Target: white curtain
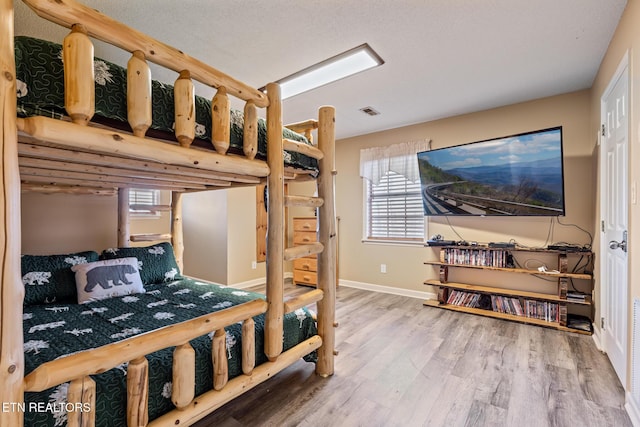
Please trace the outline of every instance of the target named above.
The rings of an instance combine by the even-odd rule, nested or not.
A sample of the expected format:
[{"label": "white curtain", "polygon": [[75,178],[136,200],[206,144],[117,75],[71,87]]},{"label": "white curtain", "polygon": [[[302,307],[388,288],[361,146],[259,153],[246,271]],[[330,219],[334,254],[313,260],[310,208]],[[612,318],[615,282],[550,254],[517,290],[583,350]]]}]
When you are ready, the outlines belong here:
[{"label": "white curtain", "polygon": [[408,180],[412,182],[417,182],[419,178],[418,164],[416,154],[422,151],[427,151],[429,148],[430,139],[402,143],[381,147],[376,147],[360,150],[360,176],[369,180],[375,185],[379,184],[381,178],[390,171],[403,175]]}]

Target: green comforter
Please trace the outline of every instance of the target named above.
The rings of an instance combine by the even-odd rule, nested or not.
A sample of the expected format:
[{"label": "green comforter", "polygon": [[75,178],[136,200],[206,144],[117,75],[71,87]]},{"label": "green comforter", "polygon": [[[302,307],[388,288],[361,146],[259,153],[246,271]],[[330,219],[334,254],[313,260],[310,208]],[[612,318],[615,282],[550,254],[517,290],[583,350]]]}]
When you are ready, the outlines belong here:
[{"label": "green comforter", "polygon": [[[147,293],[117,297],[85,304],[51,304],[24,307],[25,374],[29,373],[42,363],[80,351],[97,347],[145,332],[259,298],[265,299],[263,295],[189,279],[183,279],[172,282],[145,286]],[[127,365],[123,364],[102,374],[93,376],[97,386],[96,414],[97,426],[113,427],[126,425],[126,381]],[[170,398],[172,375],[172,347],[147,356],[149,363],[149,415],[152,420],[174,408]],[[53,410],[66,400],[67,383],[39,393],[26,393],[25,426],[66,426],[66,413]],[[196,352],[196,396],[212,388],[211,343],[212,333],[190,341]],[[306,309],[285,315],[284,350],[316,334],[316,325]],[[241,324],[235,324],[225,328],[230,378],[241,374]],[[267,359],[263,352],[264,340],[264,314],[254,318],[256,325],[256,364],[264,363]],[[306,358],[313,362],[314,354]],[[59,404],[46,406],[49,402]]]},{"label": "green comforter", "polygon": [[[23,117],[38,115],[57,118],[64,117],[64,84],[60,45],[42,40],[21,36],[15,38],[15,51],[17,78],[18,106],[18,115]],[[127,120],[126,95],[126,69],[96,57],[94,61],[95,83],[95,121],[114,127],[126,130],[130,130]],[[153,121],[149,133],[156,132],[151,136],[176,140],[173,133],[174,115],[173,86],[154,80],[152,86]],[[193,145],[214,150],[211,142],[211,101],[196,95],[196,139]],[[243,112],[231,110],[231,123],[230,152],[242,155],[243,133]],[[298,153],[285,152],[285,163],[291,166],[317,172],[317,160]],[[258,158],[266,159],[267,148],[266,125],[264,120],[260,119],[258,125]],[[282,137],[308,143],[303,135],[284,129]]]}]

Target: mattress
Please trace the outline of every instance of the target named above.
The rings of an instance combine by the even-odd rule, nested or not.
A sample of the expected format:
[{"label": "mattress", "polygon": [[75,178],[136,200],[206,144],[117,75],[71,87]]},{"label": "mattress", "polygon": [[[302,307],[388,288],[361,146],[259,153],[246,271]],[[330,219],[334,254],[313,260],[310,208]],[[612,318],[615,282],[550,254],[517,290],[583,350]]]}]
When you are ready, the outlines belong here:
[{"label": "mattress", "polygon": [[[15,37],[15,49],[18,103],[17,108],[19,117],[27,117],[37,115],[63,119],[66,114],[64,107],[64,82],[61,45],[47,41],[23,36]],[[95,57],[94,63],[95,79],[95,115],[92,121],[117,129],[131,131],[127,121],[126,94],[126,68]],[[173,130],[174,122],[174,103],[173,86],[154,80],[152,84],[152,102],[153,114],[152,125],[146,135],[156,138],[176,141]],[[192,145],[213,150],[211,142],[211,101],[196,95],[196,138]],[[231,132],[229,153],[242,154],[243,132],[243,112],[231,109]],[[299,153],[285,152],[285,164],[292,167],[317,172],[317,160]],[[257,159],[266,159],[267,148],[266,125],[263,119],[258,120],[258,142]],[[310,143],[303,135],[284,129],[283,137],[297,141]]]},{"label": "mattress", "polygon": [[[24,309],[25,376],[43,363],[84,350],[98,347],[165,326],[259,298],[264,299],[264,295],[190,279],[181,279],[168,283],[145,285],[146,293],[116,297],[84,304],[50,304],[29,306]],[[96,426],[108,427],[126,425],[126,385],[127,363],[92,377],[96,383]],[[146,356],[149,363],[149,416],[151,420],[173,409],[171,401],[172,361],[173,346]],[[25,393],[26,407],[25,426],[66,426],[66,412],[56,412],[56,408],[65,407],[68,384],[68,383],[40,392]],[[284,316],[284,350],[289,349],[317,333],[315,323],[305,308]],[[213,378],[211,362],[212,333],[190,341],[196,353],[196,396],[211,389]],[[241,374],[241,323],[225,327],[230,379]],[[264,343],[264,315],[254,317],[256,330],[256,366],[268,360],[263,351]],[[304,359],[315,362],[315,352]]]}]

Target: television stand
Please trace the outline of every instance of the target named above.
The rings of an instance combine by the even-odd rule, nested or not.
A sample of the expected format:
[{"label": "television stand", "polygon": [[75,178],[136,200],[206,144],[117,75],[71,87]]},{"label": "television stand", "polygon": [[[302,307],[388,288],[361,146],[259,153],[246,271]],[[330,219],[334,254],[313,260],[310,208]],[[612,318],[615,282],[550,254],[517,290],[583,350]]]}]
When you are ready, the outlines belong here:
[{"label": "television stand", "polygon": [[[445,246],[439,248],[440,261],[427,261],[423,264],[439,266],[439,280],[426,280],[423,284],[433,286],[437,289],[437,299],[424,301],[424,305],[462,312],[558,329],[559,330],[591,335],[592,331],[591,325],[584,327],[584,317],[578,317],[582,320],[580,328],[572,327],[575,314],[575,307],[587,308],[589,323],[593,318],[593,303],[591,294],[593,287],[592,274],[568,271],[569,257],[589,256],[588,267],[592,260],[592,252],[576,252],[560,250],[538,249],[534,250],[509,248]],[[449,269],[466,269],[489,270],[507,273],[523,274],[548,279],[552,277],[557,280],[555,294],[465,283],[449,282]],[[509,266],[509,261],[517,252],[541,253],[557,255],[558,270],[531,270]],[[568,291],[568,287],[574,280],[581,283],[584,293]]]}]

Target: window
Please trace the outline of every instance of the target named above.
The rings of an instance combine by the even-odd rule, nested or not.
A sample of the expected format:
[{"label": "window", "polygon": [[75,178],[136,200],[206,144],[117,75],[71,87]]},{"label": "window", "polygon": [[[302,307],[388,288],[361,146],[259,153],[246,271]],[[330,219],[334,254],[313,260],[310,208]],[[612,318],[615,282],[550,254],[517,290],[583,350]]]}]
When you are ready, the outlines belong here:
[{"label": "window", "polygon": [[360,174],[364,179],[364,191],[365,197],[364,240],[370,240],[409,242],[423,242],[425,234],[425,225],[416,153],[428,149],[429,140],[390,145],[385,147],[377,147],[360,150]]},{"label": "window", "polygon": [[419,182],[415,183],[408,180],[403,176],[390,170],[381,179],[379,183],[375,184],[369,180],[365,180],[366,204],[366,239],[373,239],[424,242],[424,216]]},{"label": "window", "polygon": [[129,204],[130,208],[129,211],[132,216],[141,217],[159,217],[159,212],[147,209],[143,209],[145,205],[149,206],[158,205],[160,198],[160,190],[148,189],[129,189]]}]

